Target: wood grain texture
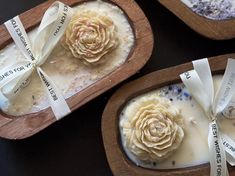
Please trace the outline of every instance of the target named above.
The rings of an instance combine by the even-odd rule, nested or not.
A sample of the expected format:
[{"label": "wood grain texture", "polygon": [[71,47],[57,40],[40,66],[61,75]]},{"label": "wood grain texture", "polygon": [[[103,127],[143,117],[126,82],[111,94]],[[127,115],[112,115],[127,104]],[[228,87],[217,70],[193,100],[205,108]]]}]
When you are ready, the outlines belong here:
[{"label": "wood grain texture", "polygon": [[[121,87],[110,99],[104,110],[102,118],[102,131],[103,141],[105,148],[106,154],[110,167],[112,171],[115,176],[189,176],[209,176],[209,164],[205,164],[193,167],[183,168],[185,169],[161,170],[156,170],[139,167],[129,160],[122,149],[119,130],[119,117],[120,113],[127,102],[138,95],[170,84],[180,82],[180,74],[193,68],[192,63],[188,63],[181,65],[177,66],[154,72],[140,78]],[[213,74],[219,73],[223,73],[227,63],[227,59],[230,57],[235,58],[235,54],[228,54],[230,55],[225,55],[209,58],[210,65],[212,70]],[[235,175],[235,168],[229,167],[230,175]]]},{"label": "wood grain texture", "polygon": [[230,39],[235,37],[235,27],[234,29],[235,23],[235,19],[223,20],[214,20],[208,19],[195,13],[183,3],[179,0],[173,0],[175,1],[169,0],[156,0],[158,1],[179,18],[186,24],[191,28],[200,34],[204,36],[215,40],[219,40]]},{"label": "wood grain texture", "polygon": [[[128,57],[127,61],[118,68],[111,73],[82,91],[71,97],[66,100],[68,104],[72,111],[76,110],[78,108],[99,95],[132,75],[138,71],[147,61],[150,57],[153,47],[153,38],[152,31],[147,19],[142,11],[139,7],[134,0],[112,0],[107,2],[113,3],[119,6],[125,13],[128,18],[133,30],[135,37],[135,44],[130,53]],[[50,107],[44,110],[37,113],[15,117],[7,115],[0,111],[0,137],[11,139],[20,139],[28,137],[40,131],[56,121],[56,120],[52,111]],[[20,15],[20,17],[27,31],[38,25],[45,11],[54,1],[50,0]],[[12,41],[12,40],[6,29],[4,25],[0,25],[0,48],[3,48]],[[61,2],[71,6],[84,2],[83,0],[61,0]]]}]

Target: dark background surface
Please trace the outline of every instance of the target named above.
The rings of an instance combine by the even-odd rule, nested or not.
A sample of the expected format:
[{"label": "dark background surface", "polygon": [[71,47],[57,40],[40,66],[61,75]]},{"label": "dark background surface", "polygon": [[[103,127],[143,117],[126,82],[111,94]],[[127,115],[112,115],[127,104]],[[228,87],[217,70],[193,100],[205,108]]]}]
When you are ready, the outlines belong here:
[{"label": "dark background surface", "polygon": [[[219,41],[214,41],[203,37],[193,31],[170,12],[157,2],[157,0],[136,0],[145,13],[151,24],[153,30],[155,41],[153,53],[149,61],[139,73],[88,103],[65,118],[47,128],[47,129],[29,138],[23,140],[15,141],[0,139],[0,176],[50,176],[54,175],[59,176],[110,176],[112,175],[107,162],[102,141],[101,126],[101,119],[103,110],[109,98],[119,87],[127,82],[135,79],[148,73],[164,68],[176,65],[200,58],[214,56],[222,54],[226,54],[235,52],[235,40]],[[10,18],[27,10],[45,1],[46,0],[2,0],[0,7],[0,22],[2,23]]]}]

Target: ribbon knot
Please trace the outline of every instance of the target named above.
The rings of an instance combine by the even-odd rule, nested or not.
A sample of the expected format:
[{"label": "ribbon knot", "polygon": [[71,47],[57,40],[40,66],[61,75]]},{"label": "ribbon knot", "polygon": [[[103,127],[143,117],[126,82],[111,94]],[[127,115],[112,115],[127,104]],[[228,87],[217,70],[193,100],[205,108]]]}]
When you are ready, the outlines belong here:
[{"label": "ribbon knot", "polygon": [[[189,91],[202,108],[210,121],[209,126],[208,141],[209,151],[209,155],[211,170],[211,176],[225,176],[229,175],[227,168],[226,161],[233,166],[235,165],[235,142],[220,130],[219,125],[216,118],[222,118],[222,112],[226,111],[226,109],[229,105],[231,100],[234,95],[235,89],[235,60],[231,59],[228,59],[228,63],[220,86],[215,95],[212,76],[209,64],[207,59],[200,59],[202,60],[193,61],[194,70],[191,70],[180,75],[181,79]],[[234,116],[229,118],[235,118]]]},{"label": "ribbon knot", "polygon": [[32,66],[35,70],[38,66],[36,62],[32,62]]},{"label": "ribbon knot", "polygon": [[217,117],[214,115],[213,115],[212,111],[208,116],[209,120],[212,121],[217,121]]},{"label": "ribbon knot", "polygon": [[0,80],[0,90],[4,96],[10,100],[10,101],[20,93],[23,88],[29,84],[31,75],[34,70],[36,70],[43,84],[49,98],[51,107],[54,114],[57,119],[58,120],[66,115],[71,112],[61,92],[50,79],[48,75],[42,70],[40,66],[44,63],[62,36],[71,18],[72,14],[72,9],[68,6],[60,2],[56,1],[49,7],[45,13],[39,26],[35,37],[32,45],[20,20],[18,16],[4,23],[16,45],[19,49],[25,58],[24,60],[16,63],[0,71],[0,75],[3,75]]}]

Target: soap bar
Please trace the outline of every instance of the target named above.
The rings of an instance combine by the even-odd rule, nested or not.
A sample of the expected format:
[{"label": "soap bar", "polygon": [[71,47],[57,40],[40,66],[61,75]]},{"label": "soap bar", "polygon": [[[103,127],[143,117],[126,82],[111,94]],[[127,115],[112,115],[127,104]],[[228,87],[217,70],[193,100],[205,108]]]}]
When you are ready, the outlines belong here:
[{"label": "soap bar", "polygon": [[[123,11],[117,6],[108,2],[98,1],[92,1],[88,2],[85,2],[73,7],[74,13],[74,17],[67,29],[64,37],[66,40],[71,42],[71,36],[76,35],[73,27],[80,31],[79,42],[78,39],[66,47],[65,49],[63,39],[56,46],[47,60],[43,65],[42,68],[50,77],[63,94],[66,99],[83,90],[109,74],[123,64],[127,59],[134,44],[134,36],[132,28],[128,21],[128,20]],[[38,112],[49,107],[48,99],[39,78],[37,74],[33,73],[30,79],[30,82],[14,100],[9,100],[0,93],[0,106],[4,113],[14,116],[18,116]],[[1,50],[0,61],[0,69],[4,68],[14,63],[25,59],[14,43],[12,43]],[[79,45],[80,59],[78,59],[74,56],[74,52],[70,51],[72,45],[75,46]],[[103,62],[98,65],[94,65],[90,66],[83,63],[84,59],[88,62],[93,62],[96,60],[103,60]],[[79,20],[75,16],[79,14],[84,14],[84,16],[80,18],[80,22],[86,18],[86,22],[81,26],[76,25]],[[36,29],[28,33],[31,40],[35,37]],[[106,21],[99,21],[98,26],[94,26],[93,22],[102,17]],[[93,50],[95,57],[91,57],[91,54],[87,52]],[[104,26],[103,22],[110,23],[108,27]],[[98,40],[94,40],[95,37]],[[104,29],[106,32],[103,33]]]},{"label": "soap bar", "polygon": [[[143,94],[136,97],[129,101],[126,105],[122,110],[120,114],[119,130],[120,130],[122,145],[124,150],[127,155],[136,165],[141,166],[146,168],[157,169],[169,169],[190,167],[210,162],[209,161],[208,144],[207,145],[208,128],[209,120],[201,108],[191,95],[184,85],[181,83],[166,86]],[[159,99],[159,97],[165,98],[170,101],[172,105],[169,109],[173,107],[179,110],[184,122],[184,139],[182,139],[182,143],[177,150],[172,151],[172,155],[168,156],[164,160],[152,159],[144,159],[137,156],[133,152],[128,146],[129,144],[129,137],[126,135],[128,128],[124,125],[129,122],[129,118],[132,118],[133,114],[138,106],[144,102],[148,101],[152,101],[154,99]],[[234,134],[235,126],[235,119],[229,119],[225,117],[219,119],[219,123],[222,131],[233,139],[235,139],[235,132]],[[219,86],[222,79],[222,75],[217,75],[213,77],[215,90],[217,90]],[[230,101],[234,102],[235,98]],[[131,130],[137,130],[132,128]]]}]

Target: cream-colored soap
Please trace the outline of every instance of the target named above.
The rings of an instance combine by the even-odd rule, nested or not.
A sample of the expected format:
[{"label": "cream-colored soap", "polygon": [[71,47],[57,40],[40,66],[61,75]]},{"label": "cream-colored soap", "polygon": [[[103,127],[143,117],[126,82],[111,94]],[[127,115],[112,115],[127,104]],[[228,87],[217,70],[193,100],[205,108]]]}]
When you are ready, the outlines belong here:
[{"label": "cream-colored soap", "polygon": [[[113,71],[125,62],[134,44],[134,35],[131,27],[123,11],[118,7],[113,4],[98,0],[100,1],[90,1],[73,7],[74,10],[82,13],[84,11],[94,11],[108,17],[112,20],[117,29],[116,33],[119,40],[119,45],[111,52],[105,55],[106,59],[104,58],[105,62],[99,65],[93,66],[87,66],[62,47],[60,43],[56,46],[47,60],[43,65],[42,68],[50,77],[57,86],[62,92],[65,98],[71,97],[73,95],[91,85]],[[12,115],[21,115],[40,111],[50,106],[49,104],[47,96],[42,84],[37,74],[33,73],[31,77],[31,83],[12,101],[8,101],[0,92],[0,108],[6,113]],[[24,60],[24,58],[16,46],[12,43],[0,51],[0,70],[18,61]],[[28,33],[31,39],[34,38],[36,29]]]},{"label": "cream-colored soap", "polygon": [[[202,109],[194,100],[189,93],[182,83],[168,86],[146,93],[135,98],[128,102],[120,114],[120,131],[122,143],[124,151],[131,160],[138,165],[144,167],[156,169],[167,169],[189,167],[209,162],[208,149],[207,139],[208,133],[208,127],[209,121]],[[166,159],[162,161],[158,162],[150,161],[141,161],[129,151],[126,145],[125,134],[124,136],[122,125],[127,121],[130,116],[130,112],[134,112],[135,110],[143,99],[147,99],[154,96],[159,97],[157,96],[168,98],[172,103],[172,105],[179,109],[184,120],[184,138],[181,144],[177,150],[175,150],[174,154],[170,156]],[[219,121],[220,126],[222,131],[228,135],[233,139],[235,139],[235,120],[230,120],[223,117]],[[215,76],[213,77],[215,89],[217,89],[223,76]]]}]

